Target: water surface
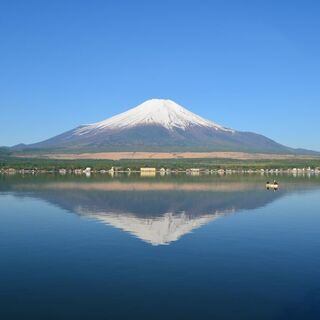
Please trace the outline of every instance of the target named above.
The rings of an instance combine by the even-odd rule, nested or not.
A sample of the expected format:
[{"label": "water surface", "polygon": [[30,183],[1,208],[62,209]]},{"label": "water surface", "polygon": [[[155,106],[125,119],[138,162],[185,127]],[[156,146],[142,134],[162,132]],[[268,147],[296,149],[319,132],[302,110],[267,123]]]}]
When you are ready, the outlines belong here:
[{"label": "water surface", "polygon": [[275,192],[263,188],[267,178],[258,176],[148,177],[112,177],[0,176],[0,319],[9,319],[319,319],[320,309],[320,177],[279,177],[280,189]]}]

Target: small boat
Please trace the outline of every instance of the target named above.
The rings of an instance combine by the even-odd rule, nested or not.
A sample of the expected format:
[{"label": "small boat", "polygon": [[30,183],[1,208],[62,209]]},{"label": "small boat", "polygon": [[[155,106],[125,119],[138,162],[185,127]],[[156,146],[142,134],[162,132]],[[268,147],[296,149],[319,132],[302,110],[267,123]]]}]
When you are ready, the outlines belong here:
[{"label": "small boat", "polygon": [[273,189],[275,190],[279,188],[279,186],[278,182],[274,180],[275,181],[271,182],[267,181],[266,186],[267,189]]}]

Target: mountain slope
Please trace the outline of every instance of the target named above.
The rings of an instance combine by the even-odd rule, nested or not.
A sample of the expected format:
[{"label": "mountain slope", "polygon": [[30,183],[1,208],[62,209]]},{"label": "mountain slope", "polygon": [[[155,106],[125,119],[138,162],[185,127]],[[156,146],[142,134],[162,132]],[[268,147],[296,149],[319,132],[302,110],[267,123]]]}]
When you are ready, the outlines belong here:
[{"label": "mountain slope", "polygon": [[47,150],[69,152],[80,152],[85,151],[89,152],[112,151],[231,151],[254,152],[285,153],[305,153],[305,150],[296,150],[279,144],[272,140],[261,135],[249,132],[242,132],[227,128],[199,116],[170,100],[153,99],[147,101],[136,107],[106,120],[92,124],[84,125],[47,140],[34,144],[17,146],[15,150]]}]

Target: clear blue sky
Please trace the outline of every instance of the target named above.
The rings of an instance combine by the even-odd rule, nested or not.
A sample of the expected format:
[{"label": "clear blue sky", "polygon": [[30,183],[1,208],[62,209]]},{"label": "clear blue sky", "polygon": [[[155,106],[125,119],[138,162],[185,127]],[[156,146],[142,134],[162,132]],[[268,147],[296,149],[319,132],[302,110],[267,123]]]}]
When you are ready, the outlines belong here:
[{"label": "clear blue sky", "polygon": [[259,132],[290,146],[320,150],[320,1],[300,0],[254,0],[250,1],[206,0],[154,0],[64,1],[0,0],[0,145],[35,142],[55,135],[84,123],[96,122],[128,109],[150,98],[170,98],[202,116],[226,126],[241,130]]}]

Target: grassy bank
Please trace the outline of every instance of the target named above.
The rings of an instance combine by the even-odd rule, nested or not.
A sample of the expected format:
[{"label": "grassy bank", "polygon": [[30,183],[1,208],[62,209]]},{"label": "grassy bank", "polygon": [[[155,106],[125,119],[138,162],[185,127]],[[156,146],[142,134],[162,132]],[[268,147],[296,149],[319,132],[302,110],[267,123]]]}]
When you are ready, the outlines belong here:
[{"label": "grassy bank", "polygon": [[160,159],[132,160],[84,160],[62,160],[48,159],[20,158],[12,157],[6,154],[2,154],[0,157],[0,169],[9,169],[7,168],[22,169],[55,170],[64,168],[67,169],[73,169],[90,167],[95,170],[108,169],[112,167],[130,168],[133,170],[138,170],[142,167],[149,167],[177,169],[184,170],[190,168],[225,169],[271,169],[276,168],[281,169],[304,168],[310,167],[313,168],[320,167],[320,160],[309,159],[263,160],[245,160],[223,159]]}]

